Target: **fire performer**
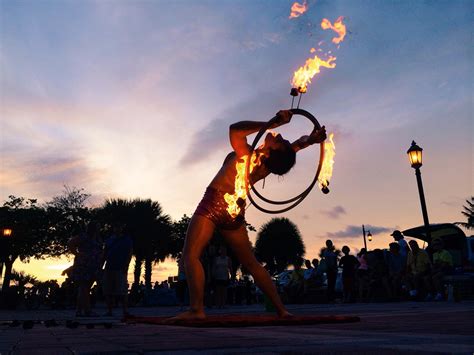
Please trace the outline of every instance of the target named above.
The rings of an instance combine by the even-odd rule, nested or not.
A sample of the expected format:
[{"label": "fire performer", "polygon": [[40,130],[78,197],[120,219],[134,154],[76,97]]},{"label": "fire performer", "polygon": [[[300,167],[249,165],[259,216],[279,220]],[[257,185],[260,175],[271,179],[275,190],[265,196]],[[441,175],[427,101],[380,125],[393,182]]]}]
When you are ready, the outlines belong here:
[{"label": "fire performer", "polygon": [[[230,141],[233,151],[227,155],[221,168],[208,187],[190,222],[187,232],[183,251],[183,255],[190,296],[190,310],[170,319],[169,321],[202,319],[206,317],[203,304],[204,284],[204,273],[200,258],[201,254],[211,238],[215,229],[219,230],[242,264],[251,274],[259,288],[265,293],[275,306],[278,316],[283,317],[292,316],[287,311],[280,298],[268,272],[255,258],[248,236],[244,220],[245,200],[241,198],[237,200],[239,214],[232,214],[228,212],[228,204],[224,197],[236,190],[237,164],[250,158],[251,148],[247,141],[247,136],[259,131],[267,122],[243,121],[230,125]],[[303,136],[291,144],[280,135],[268,133],[265,138],[264,144],[255,151],[258,161],[249,175],[249,180],[253,184],[271,174],[283,175],[291,169],[295,162],[296,152],[313,144],[320,143],[326,139],[326,133],[324,125],[320,130],[315,130],[308,136]],[[291,111],[281,110],[273,119],[270,128],[275,128],[290,122],[292,115]]]}]

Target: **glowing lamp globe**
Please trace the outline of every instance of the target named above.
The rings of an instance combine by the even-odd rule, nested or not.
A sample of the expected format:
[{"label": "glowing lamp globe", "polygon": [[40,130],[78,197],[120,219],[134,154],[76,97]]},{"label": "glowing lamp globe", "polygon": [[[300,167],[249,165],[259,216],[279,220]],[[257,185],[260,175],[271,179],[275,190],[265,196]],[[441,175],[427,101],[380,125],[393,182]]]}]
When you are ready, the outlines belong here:
[{"label": "glowing lamp globe", "polygon": [[8,228],[4,228],[2,231],[2,235],[5,237],[10,237],[12,234],[12,229]]},{"label": "glowing lamp globe", "polygon": [[368,241],[372,241],[372,235],[369,230],[367,235]]},{"label": "glowing lamp globe", "polygon": [[412,143],[410,147],[407,152],[410,162],[412,168],[417,169],[421,167],[422,165],[422,151],[423,149],[416,144],[414,140]]}]

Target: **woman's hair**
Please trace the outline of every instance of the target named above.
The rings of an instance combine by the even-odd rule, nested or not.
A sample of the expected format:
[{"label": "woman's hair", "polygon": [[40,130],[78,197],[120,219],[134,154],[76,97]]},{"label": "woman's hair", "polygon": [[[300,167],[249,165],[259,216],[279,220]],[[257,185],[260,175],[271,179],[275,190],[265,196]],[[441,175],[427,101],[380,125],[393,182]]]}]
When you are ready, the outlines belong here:
[{"label": "woman's hair", "polygon": [[282,148],[275,150],[271,149],[268,157],[263,160],[263,162],[270,172],[279,175],[283,175],[287,173],[291,169],[295,163],[296,159],[296,154],[291,145],[289,141],[286,140],[282,142]]}]

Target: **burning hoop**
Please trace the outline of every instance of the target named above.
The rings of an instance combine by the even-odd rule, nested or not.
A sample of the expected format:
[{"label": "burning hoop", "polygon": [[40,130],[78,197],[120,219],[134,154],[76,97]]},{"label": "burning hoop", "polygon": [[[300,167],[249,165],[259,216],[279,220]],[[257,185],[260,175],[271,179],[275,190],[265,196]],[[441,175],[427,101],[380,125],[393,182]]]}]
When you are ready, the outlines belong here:
[{"label": "burning hoop", "polygon": [[[248,195],[250,202],[260,211],[271,214],[277,214],[285,212],[293,208],[303,201],[305,197],[309,194],[313,187],[317,183],[324,159],[324,142],[320,142],[320,150],[318,166],[313,180],[307,188],[300,194],[288,200],[276,201],[268,199],[261,195],[249,181],[250,159],[247,160],[246,172],[246,176]],[[317,130],[322,129],[316,118],[312,114],[305,110],[297,108],[292,108],[290,111],[295,115],[300,115],[305,117],[312,122]],[[290,206],[277,210],[269,210],[262,207],[257,204],[250,193],[251,189],[259,199],[267,203],[277,205],[284,205],[292,203]],[[251,149],[250,156],[252,155],[258,142],[271,124],[271,119],[257,134],[252,144]]]}]

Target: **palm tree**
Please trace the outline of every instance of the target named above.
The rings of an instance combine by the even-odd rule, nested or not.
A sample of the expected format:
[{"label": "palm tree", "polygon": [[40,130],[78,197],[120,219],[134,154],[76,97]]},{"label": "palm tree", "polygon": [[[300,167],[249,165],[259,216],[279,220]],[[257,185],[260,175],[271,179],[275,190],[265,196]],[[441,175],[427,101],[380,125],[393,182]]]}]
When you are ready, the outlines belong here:
[{"label": "palm tree", "polygon": [[114,199],[107,200],[99,213],[104,221],[110,224],[116,222],[120,222],[127,225],[127,229],[134,241],[134,254],[135,258],[134,273],[134,283],[138,285],[140,278],[143,264],[145,267],[145,283],[147,287],[151,288],[152,267],[154,262],[163,261],[166,257],[172,253],[172,227],[171,218],[163,212],[161,205],[157,202],[150,199],[137,199],[132,200]]},{"label": "palm tree", "polygon": [[305,253],[305,246],[300,233],[296,225],[287,218],[273,218],[259,229],[255,246],[255,252],[258,260],[265,263],[265,267],[272,274],[283,272],[289,264],[301,264]]},{"label": "palm tree", "polygon": [[467,229],[468,230],[474,229],[474,197],[471,196],[471,201],[467,200],[466,201],[467,205],[463,207],[463,211],[460,212],[467,218],[467,222],[455,222],[455,224],[463,227]]},{"label": "palm tree", "polygon": [[18,272],[13,270],[12,273],[11,280],[15,281],[16,282],[18,287],[20,288],[24,288],[27,284],[36,285],[38,281],[36,277],[34,276],[21,271]]}]

